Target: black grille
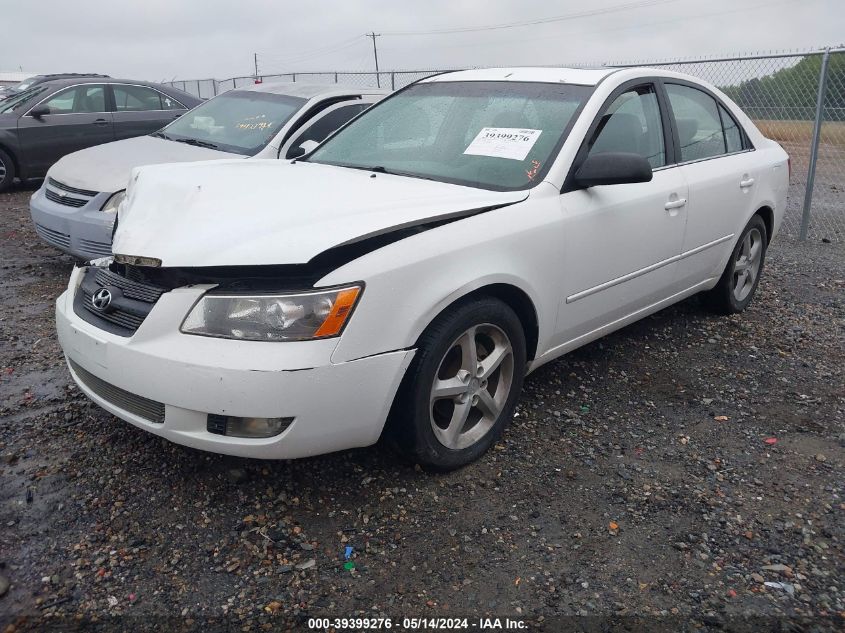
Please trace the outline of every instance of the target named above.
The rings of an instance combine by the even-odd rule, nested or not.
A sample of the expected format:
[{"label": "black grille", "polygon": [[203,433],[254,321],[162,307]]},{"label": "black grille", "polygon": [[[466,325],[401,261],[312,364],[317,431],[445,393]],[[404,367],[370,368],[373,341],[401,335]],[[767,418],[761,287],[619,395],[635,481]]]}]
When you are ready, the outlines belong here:
[{"label": "black grille", "polygon": [[[86,321],[105,330],[121,336],[131,336],[143,322],[158,300],[168,289],[140,281],[128,279],[115,272],[102,268],[89,268],[85,274],[74,299],[74,312]],[[105,311],[95,309],[92,302],[93,295],[102,288],[108,288],[112,296],[111,303]]]},{"label": "black grille", "polygon": [[98,396],[118,408],[154,423],[163,423],[165,418],[165,404],[129,392],[113,385],[93,375],[70,359],[69,364],[75,374],[84,385]]},{"label": "black grille", "polygon": [[48,178],[48,184],[53,187],[64,191],[77,194],[88,197],[92,197],[96,196],[100,192],[91,191],[77,188],[69,186],[65,184],[55,180],[52,178]]},{"label": "black grille", "polygon": [[107,269],[99,267],[96,271],[95,281],[102,287],[110,285],[120,288],[125,296],[142,301],[150,303],[155,303],[168,289],[144,282],[135,280],[131,280]]},{"label": "black grille", "polygon": [[228,416],[225,416],[217,414],[207,414],[207,432],[220,435],[226,435]]},{"label": "black grille", "polygon": [[87,204],[88,200],[67,196],[63,196],[47,188],[45,194],[47,199],[62,205],[79,208]]}]

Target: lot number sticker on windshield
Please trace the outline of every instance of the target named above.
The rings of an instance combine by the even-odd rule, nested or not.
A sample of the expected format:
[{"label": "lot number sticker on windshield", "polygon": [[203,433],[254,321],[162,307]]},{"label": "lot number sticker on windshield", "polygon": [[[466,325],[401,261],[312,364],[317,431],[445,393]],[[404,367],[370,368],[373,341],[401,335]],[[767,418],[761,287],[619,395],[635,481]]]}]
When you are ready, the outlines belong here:
[{"label": "lot number sticker on windshield", "polygon": [[466,149],[463,154],[506,158],[521,161],[525,159],[543,130],[529,129],[484,127]]}]

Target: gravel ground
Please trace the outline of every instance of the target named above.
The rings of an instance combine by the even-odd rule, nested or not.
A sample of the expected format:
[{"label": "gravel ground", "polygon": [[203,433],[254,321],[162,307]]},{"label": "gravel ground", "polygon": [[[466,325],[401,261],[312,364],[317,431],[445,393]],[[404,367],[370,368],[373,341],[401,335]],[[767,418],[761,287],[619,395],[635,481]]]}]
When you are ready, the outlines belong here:
[{"label": "gravel ground", "polygon": [[[845,616],[843,466],[845,462],[845,246],[775,240],[755,303],[744,315],[721,319],[705,313],[693,298],[541,368],[527,380],[516,418],[500,443],[479,462],[451,475],[432,475],[400,462],[382,446],[289,462],[259,462],[208,454],[167,443],[124,423],[89,403],[70,382],[54,333],[53,302],[65,285],[72,262],[36,239],[28,214],[28,189],[0,195],[0,301],[0,522],[0,631],[39,630],[76,623],[244,630],[305,627],[309,616],[509,616],[544,631],[617,624],[628,630],[727,628],[750,622],[748,630],[783,630],[784,621],[800,622],[801,630],[838,630]],[[352,546],[351,566],[343,560],[346,546]]]}]

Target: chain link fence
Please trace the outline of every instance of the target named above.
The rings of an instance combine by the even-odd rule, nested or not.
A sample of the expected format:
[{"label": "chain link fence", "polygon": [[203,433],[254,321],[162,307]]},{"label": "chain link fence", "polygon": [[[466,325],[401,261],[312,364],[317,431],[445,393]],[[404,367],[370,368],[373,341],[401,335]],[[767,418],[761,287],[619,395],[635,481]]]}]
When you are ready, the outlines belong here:
[{"label": "chain link fence", "polygon": [[411,71],[355,72],[340,71],[291,73],[236,77],[220,80],[212,79],[186,80],[178,80],[164,83],[201,98],[210,98],[228,90],[250,86],[258,82],[266,83],[277,82],[298,82],[316,84],[341,84],[349,86],[395,90],[423,78],[444,71],[440,70],[409,70]]},{"label": "chain link fence", "polygon": [[[687,60],[667,60],[645,63],[614,63],[601,65],[622,67],[651,66],[686,73],[703,79],[721,88],[751,117],[766,136],[779,142],[791,156],[791,173],[788,206],[782,229],[785,233],[817,240],[845,242],[845,49],[828,49],[801,53],[750,55],[726,58]],[[236,77],[223,80],[209,79],[175,81],[168,84],[203,98],[209,98],[228,90],[254,85],[257,79],[263,82],[297,82],[338,84],[394,90],[444,70],[418,70],[412,71],[356,72],[315,72]]]},{"label": "chain link fence", "polygon": [[786,233],[814,239],[845,242],[845,50],[704,60],[674,61],[641,64],[689,74],[705,80],[721,88],[751,117],[764,135],[780,143],[791,157],[791,175],[787,209],[782,229]]}]

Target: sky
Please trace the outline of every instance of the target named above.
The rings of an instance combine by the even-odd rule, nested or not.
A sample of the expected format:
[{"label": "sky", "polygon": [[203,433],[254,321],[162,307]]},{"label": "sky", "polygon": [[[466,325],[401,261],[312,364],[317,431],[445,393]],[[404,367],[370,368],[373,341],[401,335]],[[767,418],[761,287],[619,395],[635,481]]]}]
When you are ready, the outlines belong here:
[{"label": "sky", "polygon": [[123,78],[163,80],[252,75],[256,52],[260,74],[312,71],[357,71],[374,69],[372,41],[363,34],[375,31],[381,70],[420,70],[502,65],[552,65],[629,62],[845,45],[845,0],[607,0],[540,2],[521,0],[315,0],[306,3],[277,0],[87,0],[32,2],[0,0],[0,71],[55,72],[100,72]]}]

